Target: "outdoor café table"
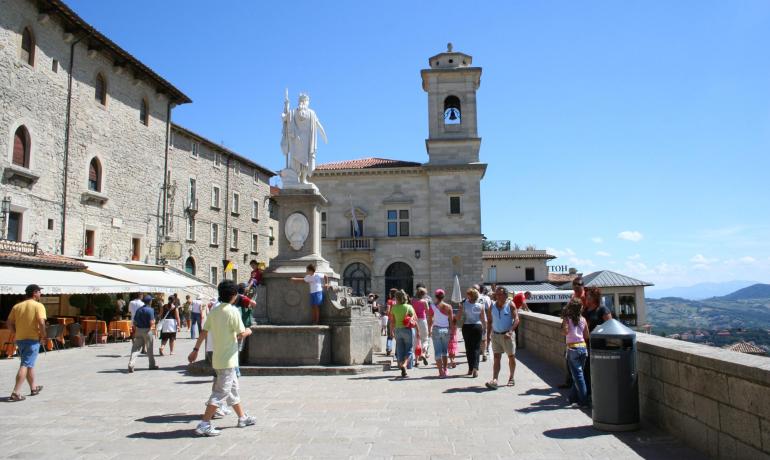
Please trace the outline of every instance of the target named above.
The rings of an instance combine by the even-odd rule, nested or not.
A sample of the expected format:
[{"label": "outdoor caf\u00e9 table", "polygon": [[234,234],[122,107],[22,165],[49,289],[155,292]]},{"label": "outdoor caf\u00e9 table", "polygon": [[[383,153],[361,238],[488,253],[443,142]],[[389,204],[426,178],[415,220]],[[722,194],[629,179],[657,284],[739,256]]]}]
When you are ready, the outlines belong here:
[{"label": "outdoor caf\u00e9 table", "polygon": [[110,334],[113,336],[113,340],[117,341],[118,336],[124,339],[131,335],[131,320],[118,320],[110,322],[109,327]]},{"label": "outdoor caf\u00e9 table", "polygon": [[69,333],[67,326],[67,325],[71,324],[75,322],[75,319],[71,317],[57,317],[56,320],[57,324],[60,324],[64,326],[64,332],[63,337],[67,337]]}]

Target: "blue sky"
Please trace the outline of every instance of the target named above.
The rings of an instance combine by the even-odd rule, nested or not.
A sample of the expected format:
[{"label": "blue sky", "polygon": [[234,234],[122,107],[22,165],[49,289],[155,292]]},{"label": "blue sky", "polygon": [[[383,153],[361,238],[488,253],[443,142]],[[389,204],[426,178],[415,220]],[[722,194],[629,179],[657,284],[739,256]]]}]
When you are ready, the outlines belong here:
[{"label": "blue sky", "polygon": [[116,2],[68,0],[77,13],[190,96],[194,103],[175,109],[174,121],[274,169],[281,169],[280,120],[284,88],[290,89],[293,106],[298,92],[307,91],[330,139],[319,147],[319,162],[374,156],[426,161],[427,99],[421,88],[419,70],[451,40],[456,50],[471,54],[483,71],[478,98],[479,131],[482,138],[481,159],[490,165],[482,186],[482,228],[485,236],[549,249],[560,257],[554,262],[584,270],[611,269],[667,287],[710,281],[742,279],[770,282],[770,84],[770,1],[586,2],[478,2],[470,8],[468,2],[257,2],[235,1],[210,2],[181,0]]}]

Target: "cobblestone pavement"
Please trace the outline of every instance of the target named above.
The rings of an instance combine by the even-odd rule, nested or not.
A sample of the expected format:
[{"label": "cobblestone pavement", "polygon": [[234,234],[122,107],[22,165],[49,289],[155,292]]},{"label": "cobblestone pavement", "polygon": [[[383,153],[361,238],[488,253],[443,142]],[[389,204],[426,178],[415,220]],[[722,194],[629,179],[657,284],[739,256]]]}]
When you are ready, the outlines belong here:
[{"label": "cobblestone pavement", "polygon": [[[619,436],[592,430],[590,415],[564,406],[564,397],[550,386],[561,376],[522,350],[516,374],[516,386],[489,391],[482,385],[491,375],[491,362],[483,363],[479,379],[466,378],[464,358],[452,373],[457,377],[439,380],[434,367],[413,370],[408,380],[396,380],[397,371],[378,371],[354,376],[296,377],[242,377],[241,392],[246,410],[260,419],[256,426],[239,429],[234,416],[216,422],[223,434],[215,438],[198,438],[192,435],[210,389],[211,378],[185,376],[185,360],[193,341],[182,338],[174,356],[159,357],[160,370],[148,371],[146,356],[139,359],[136,373],[126,373],[130,343],[108,344],[41,354],[38,363],[39,383],[45,386],[41,394],[21,402],[0,402],[0,458],[181,458],[188,459],[213,457],[248,458],[470,458],[583,459],[670,458],[680,460],[702,457],[667,435],[649,429]],[[3,399],[10,394],[18,360],[0,360],[0,382],[4,386]],[[500,380],[508,379],[505,370]]]}]

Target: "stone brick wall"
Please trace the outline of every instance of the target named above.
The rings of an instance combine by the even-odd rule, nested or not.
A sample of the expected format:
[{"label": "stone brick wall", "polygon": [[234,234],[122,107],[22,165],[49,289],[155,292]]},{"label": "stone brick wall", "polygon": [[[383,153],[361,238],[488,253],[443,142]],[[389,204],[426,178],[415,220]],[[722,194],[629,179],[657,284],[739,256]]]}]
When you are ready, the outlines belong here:
[{"label": "stone brick wall", "polygon": [[[217,269],[217,282],[223,279],[222,259],[232,260],[237,271],[237,281],[246,282],[250,272],[249,261],[253,259],[267,263],[269,259],[269,219],[267,203],[270,195],[269,176],[242,158],[235,157],[232,153],[186,130],[173,126],[174,143],[170,153],[171,189],[168,207],[172,219],[169,234],[171,239],[182,242],[183,256],[179,261],[168,261],[172,265],[184,270],[187,259],[191,257],[195,264],[196,276],[211,283],[211,266]],[[187,209],[190,202],[190,178],[196,181],[197,212],[191,214]],[[218,244],[211,244],[211,223],[218,224]],[[188,218],[190,214],[194,216],[194,238],[188,238]],[[212,200],[212,191],[215,186],[219,187],[219,207],[214,207]],[[233,209],[233,191],[239,194],[238,210]],[[252,233],[258,237],[257,247],[252,250],[251,243]],[[238,232],[237,246],[233,244],[232,229]],[[258,204],[257,215],[253,216],[252,204],[256,200]],[[193,144],[197,144],[197,156],[192,154]]]},{"label": "stone brick wall", "polygon": [[[644,422],[657,425],[710,457],[725,458],[757,459],[770,457],[770,358],[754,356],[702,345],[644,334],[639,334],[638,339],[638,364],[641,416]],[[520,329],[521,342],[528,351],[556,366],[564,369],[564,339],[559,330],[560,318],[533,313],[523,313]]]}]

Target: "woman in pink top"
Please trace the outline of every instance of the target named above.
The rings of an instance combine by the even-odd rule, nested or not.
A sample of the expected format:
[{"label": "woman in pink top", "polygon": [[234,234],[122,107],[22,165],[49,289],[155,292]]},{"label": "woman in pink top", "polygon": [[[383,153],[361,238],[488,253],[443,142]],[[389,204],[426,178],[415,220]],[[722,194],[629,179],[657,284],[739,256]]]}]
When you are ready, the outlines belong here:
[{"label": "woman in pink top", "polygon": [[417,289],[415,297],[411,299],[411,304],[415,312],[417,324],[417,333],[421,348],[421,358],[424,365],[428,365],[427,356],[429,352],[430,336],[428,328],[427,311],[429,308],[429,301],[426,300],[427,292],[426,288],[420,286]]},{"label": "woman in pink top", "polygon": [[585,408],[589,406],[588,394],[584,372],[585,364],[588,357],[587,345],[589,338],[588,324],[581,314],[583,306],[579,298],[573,297],[563,310],[561,327],[562,333],[566,338],[566,356],[573,383],[569,398],[570,403],[575,407]]}]

